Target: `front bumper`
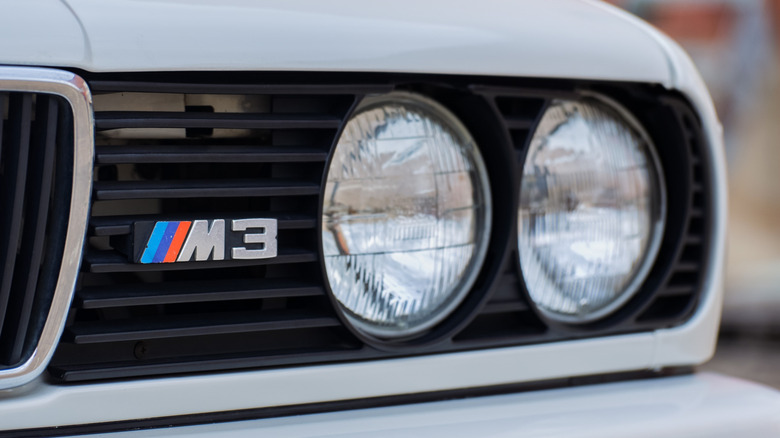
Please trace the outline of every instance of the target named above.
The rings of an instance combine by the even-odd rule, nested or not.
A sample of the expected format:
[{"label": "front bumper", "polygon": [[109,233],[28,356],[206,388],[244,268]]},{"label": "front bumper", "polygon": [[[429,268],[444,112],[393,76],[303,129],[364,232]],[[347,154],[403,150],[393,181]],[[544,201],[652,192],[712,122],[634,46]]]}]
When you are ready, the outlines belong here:
[{"label": "front bumper", "polygon": [[583,438],[588,437],[724,437],[747,436],[755,438],[780,436],[780,392],[757,384],[715,374],[700,373],[691,375],[632,381],[474,398],[278,418],[116,433],[104,436],[133,438],[150,437],[211,437],[238,438],[262,436],[307,437],[360,436],[389,437],[429,436],[466,437],[502,437],[507,436]]}]

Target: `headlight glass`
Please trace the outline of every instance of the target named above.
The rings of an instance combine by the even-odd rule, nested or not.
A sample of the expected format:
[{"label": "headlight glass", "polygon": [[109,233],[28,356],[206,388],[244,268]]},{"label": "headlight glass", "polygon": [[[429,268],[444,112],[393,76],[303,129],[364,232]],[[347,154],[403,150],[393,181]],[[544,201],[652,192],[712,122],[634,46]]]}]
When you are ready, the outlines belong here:
[{"label": "headlight glass", "polygon": [[592,321],[613,312],[634,294],[647,274],[659,248],[665,217],[665,187],[653,146],[639,124],[628,113],[612,102],[590,97],[575,101],[555,101],[546,110],[531,141],[523,169],[518,222],[518,244],[521,269],[529,295],[542,312],[555,319],[573,323]]},{"label": "headlight glass", "polygon": [[475,279],[485,254],[490,230],[490,193],[483,161],[469,133],[453,114],[432,100],[410,93],[394,93],[367,99],[348,122],[333,153],[326,181],[322,219],[322,241],[327,277],[333,294],[354,326],[365,333],[382,338],[397,338],[419,333],[441,321],[462,301]]}]

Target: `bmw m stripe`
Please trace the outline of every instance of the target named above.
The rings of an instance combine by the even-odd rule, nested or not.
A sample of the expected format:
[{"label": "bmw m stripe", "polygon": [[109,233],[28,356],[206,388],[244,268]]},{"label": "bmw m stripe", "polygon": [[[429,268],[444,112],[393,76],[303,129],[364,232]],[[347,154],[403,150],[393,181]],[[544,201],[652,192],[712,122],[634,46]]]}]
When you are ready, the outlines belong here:
[{"label": "bmw m stripe", "polygon": [[141,263],[170,263],[175,262],[191,224],[189,221],[161,221],[156,223],[143,254],[141,258]]},{"label": "bmw m stripe", "polygon": [[191,224],[191,222],[187,221],[179,222],[179,223],[170,246],[163,261],[165,263],[171,263],[176,261],[181,250],[183,244],[186,237]]}]

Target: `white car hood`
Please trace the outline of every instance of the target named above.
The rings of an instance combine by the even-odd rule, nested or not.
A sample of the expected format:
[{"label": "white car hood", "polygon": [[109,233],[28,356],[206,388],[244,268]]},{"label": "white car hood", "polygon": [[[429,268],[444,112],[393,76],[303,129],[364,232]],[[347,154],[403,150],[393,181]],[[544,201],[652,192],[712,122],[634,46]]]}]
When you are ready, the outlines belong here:
[{"label": "white car hood", "polygon": [[73,67],[95,72],[217,70],[399,72],[578,78],[670,83],[672,76],[667,55],[648,26],[606,5],[577,0],[479,0],[397,0],[382,3],[362,0],[110,0],[28,0],[5,6],[0,21],[0,63]]}]

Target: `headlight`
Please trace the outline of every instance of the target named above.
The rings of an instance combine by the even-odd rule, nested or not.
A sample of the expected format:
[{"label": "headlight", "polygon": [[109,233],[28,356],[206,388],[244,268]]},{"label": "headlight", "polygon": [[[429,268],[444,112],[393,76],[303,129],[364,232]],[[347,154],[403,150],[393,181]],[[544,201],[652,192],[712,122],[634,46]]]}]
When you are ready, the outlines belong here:
[{"label": "headlight", "polygon": [[518,224],[520,265],[528,293],[539,309],[549,317],[566,322],[587,322],[606,316],[632,297],[647,274],[659,248],[665,217],[665,187],[653,146],[639,124],[630,115],[615,104],[597,98],[583,98],[577,101],[554,101],[544,114],[531,141],[523,169]]},{"label": "headlight", "polygon": [[485,255],[490,229],[490,193],[484,164],[474,142],[466,129],[451,112],[429,99],[410,93],[394,93],[365,100],[347,124],[334,151],[327,174],[322,219],[322,245],[327,277],[333,294],[347,317],[356,328],[370,335],[385,338],[398,338],[420,333],[444,319],[462,300],[472,285]]}]

